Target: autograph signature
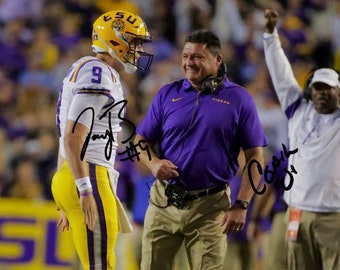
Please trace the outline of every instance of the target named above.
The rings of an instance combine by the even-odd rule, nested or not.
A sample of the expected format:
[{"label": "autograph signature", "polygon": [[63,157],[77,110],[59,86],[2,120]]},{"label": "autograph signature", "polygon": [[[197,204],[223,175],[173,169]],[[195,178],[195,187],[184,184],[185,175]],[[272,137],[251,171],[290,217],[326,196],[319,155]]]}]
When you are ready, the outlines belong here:
[{"label": "autograph signature", "polygon": [[147,145],[145,140],[140,140],[137,144],[133,144],[130,140],[129,146],[126,146],[126,150],[122,152],[118,152],[117,155],[127,155],[127,157],[125,158],[119,159],[122,161],[131,160],[129,161],[134,162],[134,158],[136,157],[139,162],[140,160],[139,155],[141,154],[138,150],[139,147],[142,151],[146,151],[148,156],[148,160],[151,161],[151,154],[148,145]]},{"label": "autograph signature", "polygon": [[[248,175],[251,187],[255,193],[259,195],[263,194],[266,190],[266,186],[264,183],[262,190],[258,190],[255,186],[252,176],[252,166],[255,165],[259,173],[263,175],[265,183],[272,184],[276,180],[276,176],[279,168],[282,162],[289,158],[289,156],[296,154],[298,152],[298,148],[291,151],[288,151],[285,145],[282,143],[283,150],[280,151],[280,157],[274,156],[273,155],[271,163],[272,169],[267,164],[264,171],[260,163],[256,160],[251,160],[248,165]],[[284,168],[283,171],[286,172],[289,177],[289,181],[287,186],[285,186],[284,177],[282,177],[279,179],[281,187],[285,190],[290,190],[294,182],[294,178],[293,174],[298,174],[294,166],[295,165],[290,165],[290,168]]]},{"label": "autograph signature", "polygon": [[131,121],[123,117],[124,111],[128,100],[123,100],[119,102],[114,103],[107,108],[99,118],[101,121],[104,117],[108,116],[108,128],[104,134],[98,134],[94,133],[92,134],[94,122],[94,109],[91,107],[86,108],[80,113],[75,122],[72,128],[73,133],[77,125],[80,118],[85,112],[89,111],[91,114],[91,123],[88,135],[86,137],[82,147],[80,155],[80,159],[83,160],[90,140],[94,141],[100,139],[107,140],[104,151],[105,153],[105,157],[108,161],[111,157],[112,153],[112,149],[115,141],[114,134],[112,130],[111,115],[111,110],[118,105],[123,104],[118,113],[118,118],[123,122],[131,127],[131,134],[128,134],[127,138],[121,141],[122,144],[126,144],[129,140],[130,142],[125,151],[121,153],[116,153],[119,155],[127,154],[129,156],[127,158],[122,160],[129,160],[133,161],[133,158],[137,156],[138,161],[140,152],[137,151],[138,146],[141,150],[148,152],[149,160],[151,157],[147,145],[142,145],[145,141],[140,141],[138,144],[134,145],[130,140],[132,139],[135,133],[136,129],[135,125]]}]

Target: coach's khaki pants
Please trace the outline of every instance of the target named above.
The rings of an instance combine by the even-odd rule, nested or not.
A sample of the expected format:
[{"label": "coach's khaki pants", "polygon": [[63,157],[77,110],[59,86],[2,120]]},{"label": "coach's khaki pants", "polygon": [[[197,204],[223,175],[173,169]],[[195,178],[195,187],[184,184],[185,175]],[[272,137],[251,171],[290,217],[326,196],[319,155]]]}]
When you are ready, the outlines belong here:
[{"label": "coach's khaki pants", "polygon": [[[291,270],[340,270],[340,213],[317,213],[302,211],[298,237],[296,241],[288,241],[288,269]],[[289,208],[288,207],[286,218],[288,221],[289,212]]]},{"label": "coach's khaki pants", "polygon": [[193,270],[222,270],[227,245],[226,236],[221,225],[225,212],[230,206],[230,192],[229,188],[215,194],[202,197],[196,200],[189,202],[184,209],[178,209],[173,206],[164,207],[167,205],[167,198],[165,195],[164,186],[157,180],[152,187],[150,193],[150,203],[145,217],[144,228],[142,243],[142,257],[141,270],[169,270],[173,269],[174,258],[183,241],[187,253],[190,266]]}]

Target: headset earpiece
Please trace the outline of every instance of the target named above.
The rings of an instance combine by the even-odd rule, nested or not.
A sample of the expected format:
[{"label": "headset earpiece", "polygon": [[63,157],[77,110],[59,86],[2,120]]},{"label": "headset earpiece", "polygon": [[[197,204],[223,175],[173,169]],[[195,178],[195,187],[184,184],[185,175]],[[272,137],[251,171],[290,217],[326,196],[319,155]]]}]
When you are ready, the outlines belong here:
[{"label": "headset earpiece", "polygon": [[306,100],[311,100],[312,98],[311,99],[311,94],[312,90],[310,86],[309,86],[312,79],[313,78],[314,70],[312,71],[307,74],[307,78],[306,78],[304,87],[303,96]]},{"label": "headset earpiece", "polygon": [[214,93],[217,92],[219,86],[224,82],[226,75],[227,70],[227,66],[224,62],[220,65],[217,76],[209,76],[204,79],[201,84],[201,91],[204,92]]},{"label": "headset earpiece", "polygon": [[314,66],[309,72],[306,76],[303,92],[303,96],[306,100],[310,100],[312,99],[311,94],[312,96],[312,90],[310,86],[309,86],[311,82],[315,71],[321,67],[318,66]]}]

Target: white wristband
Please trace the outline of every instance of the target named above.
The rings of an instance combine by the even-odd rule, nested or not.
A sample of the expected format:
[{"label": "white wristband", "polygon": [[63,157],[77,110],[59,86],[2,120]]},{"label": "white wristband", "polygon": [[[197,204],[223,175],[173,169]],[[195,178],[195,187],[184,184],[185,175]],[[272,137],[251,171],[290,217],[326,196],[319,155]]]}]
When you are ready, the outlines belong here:
[{"label": "white wristband", "polygon": [[92,188],[91,181],[90,183],[90,178],[88,177],[83,177],[85,178],[80,178],[76,180],[75,181],[77,188],[79,192],[83,192]]}]

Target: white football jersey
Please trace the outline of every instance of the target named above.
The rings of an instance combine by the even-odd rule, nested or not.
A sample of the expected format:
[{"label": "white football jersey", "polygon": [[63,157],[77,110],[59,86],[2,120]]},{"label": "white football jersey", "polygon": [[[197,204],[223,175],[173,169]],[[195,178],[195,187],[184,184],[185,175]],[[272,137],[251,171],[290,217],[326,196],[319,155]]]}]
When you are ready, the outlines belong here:
[{"label": "white football jersey", "polygon": [[[124,118],[126,101],[124,100],[122,87],[118,72],[101,60],[91,56],[87,56],[80,59],[73,64],[63,81],[63,85],[59,95],[56,119],[59,132],[60,153],[65,159],[64,136],[64,130],[68,119],[76,121],[75,124],[79,123],[83,124],[89,128],[90,132],[83,147],[85,156],[88,162],[111,168],[113,168],[118,144],[118,134],[121,130],[120,124]],[[93,115],[91,121],[85,120],[81,112],[78,116],[70,115],[70,108],[72,101],[76,95],[89,95],[93,97],[95,103],[97,95],[104,95],[108,97],[107,103],[102,107],[97,115]],[[81,104],[84,112],[92,111],[90,102],[87,104]]]}]

